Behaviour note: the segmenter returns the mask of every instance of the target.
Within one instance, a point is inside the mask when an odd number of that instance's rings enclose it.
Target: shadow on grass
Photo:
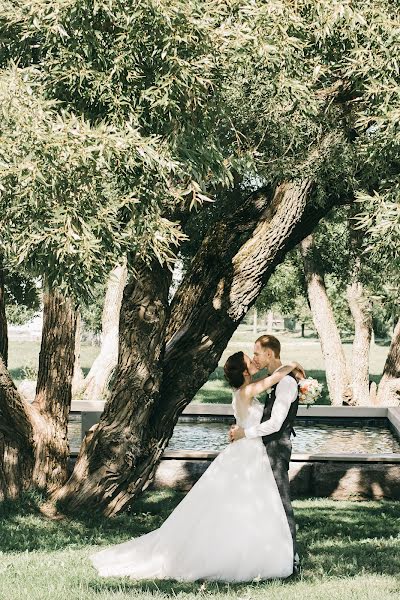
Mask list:
[[[111,578],[106,580],[95,579],[88,583],[88,587],[98,593],[106,591],[111,593],[124,592],[161,593],[167,597],[171,597],[175,598],[180,593],[184,594],[195,593],[205,594],[209,595],[213,594],[215,595],[232,590],[238,591],[243,588],[248,589],[248,584],[239,583],[235,584],[226,584],[222,582],[204,582],[200,581],[192,582],[185,582],[173,580],[133,580],[117,578]]]
[[[95,513],[78,515],[73,517],[66,517],[60,520],[52,520],[45,517],[40,511],[40,505],[46,501],[45,497],[35,493],[26,493],[22,499],[15,502],[7,501],[0,504],[0,549],[4,552],[21,552],[37,550],[49,552],[69,547],[84,547],[88,545],[104,545],[115,544],[146,533],[159,527],[183,497],[183,493],[171,491],[147,492],[126,512],[112,519],[108,519]]]
[[[400,548],[399,529],[400,507],[398,503],[385,501],[366,503],[336,502],[322,499],[295,501],[295,511],[299,529],[299,547],[303,568],[302,581],[312,581],[321,576],[329,577],[350,578],[361,575],[374,575],[381,574],[397,576],[400,571]],[[222,593],[230,591],[237,595],[243,588],[248,596],[249,585],[268,587],[275,582],[225,584],[218,582],[177,582],[173,580],[151,581],[136,581],[125,578],[116,578],[102,579],[94,578],[89,583],[89,587],[97,592],[160,592],[169,597],[174,597],[180,593],[199,593],[217,596]],[[298,578],[289,578],[281,582],[285,587],[298,584]]]
[[[397,575],[400,571],[400,503],[394,501],[366,502],[337,502],[323,499],[295,500],[295,513],[299,528],[298,536],[299,548],[303,561],[303,579],[312,579],[319,575],[342,577],[351,577],[361,574],[378,574]],[[83,515],[58,521],[47,520],[40,512],[39,507],[44,498],[38,495],[28,494],[18,502],[0,504],[0,532],[1,548],[3,552],[18,553],[36,550],[49,553],[66,548],[83,549],[88,546],[100,547],[119,543],[148,532],[160,526],[183,497],[183,493],[163,490],[146,492],[129,511],[112,519],[94,515]],[[135,581],[124,578],[98,578],[94,576],[89,584],[92,589],[100,591],[135,590],[161,591],[168,595],[206,589],[207,593],[218,593],[230,587],[236,589],[244,584],[231,585],[207,582],[201,587],[201,582],[192,583],[171,581]],[[290,584],[293,579],[287,579],[284,584]]]
[[[317,573],[342,577],[349,577],[364,574],[377,574],[398,575],[400,571],[400,503],[393,501],[367,502],[343,502],[321,501],[321,507],[315,502],[310,502],[310,506],[301,506],[301,501],[296,501],[295,506],[295,513],[299,528],[299,547],[303,562],[304,573],[306,577]]]

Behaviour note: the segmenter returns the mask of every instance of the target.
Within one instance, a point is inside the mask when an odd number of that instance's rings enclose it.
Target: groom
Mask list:
[[[288,472],[292,447],[290,436],[294,431],[293,426],[298,406],[298,387],[295,375],[291,373],[283,378],[280,382],[271,388],[271,393],[267,396],[262,420],[260,424],[245,430],[237,425],[233,426],[230,431],[231,441],[236,441],[244,437],[249,438],[261,437],[265,445],[272,469],[287,517],[293,540],[294,554],[294,573],[299,572],[299,559],[296,546],[296,525],[290,495],[290,488]],[[253,362],[258,370],[265,368],[271,374],[282,365],[280,358],[281,345],[278,339],[271,335],[263,335],[255,341]]]

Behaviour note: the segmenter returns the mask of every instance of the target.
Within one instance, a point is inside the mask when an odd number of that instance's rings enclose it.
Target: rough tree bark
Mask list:
[[[307,294],[314,324],[319,337],[325,364],[327,384],[332,405],[342,406],[343,401],[350,403],[352,394],[350,384],[350,379],[347,367],[346,359],[330,301],[326,289],[324,277],[313,254],[314,248],[313,236],[309,235],[300,243],[300,251],[302,258],[307,289]]]
[[[351,404],[362,406],[370,405],[369,376],[369,361],[372,327],[372,306],[361,280],[362,261],[361,254],[362,250],[361,245],[361,232],[355,229],[351,216],[350,216],[348,224],[350,232],[350,238],[352,249],[352,264],[351,279],[347,287],[346,292],[348,304],[353,318],[355,331],[352,347],[351,372],[352,388],[352,399]],[[356,214],[353,210],[351,215]]]
[[[384,368],[382,377],[378,387],[377,404],[383,406],[400,406],[400,319],[399,319],[394,331],[393,336]]]
[[[102,324],[101,347],[100,351],[83,383],[80,393],[84,400],[102,400],[106,393],[111,375],[117,364],[118,358],[119,321],[123,292],[126,284],[127,276],[127,271],[126,260],[124,263],[115,267],[110,274],[108,279],[102,315]]]
[[[363,284],[360,281],[354,280],[347,287],[346,293],[349,306],[354,322],[355,332],[352,347],[351,372],[352,386],[352,399],[351,404],[359,406],[366,406],[370,404],[369,381],[369,359],[372,325],[372,314],[371,305],[369,300],[365,293]]]
[[[70,408],[72,392],[72,381],[74,366],[76,322],[77,311],[71,299],[64,297],[56,289],[50,290],[46,285],[44,293],[43,325],[38,374],[33,416],[35,424],[35,466],[33,474],[33,483],[40,488],[55,489],[64,483],[67,478],[67,463],[69,456],[69,446],[67,436],[68,417]]]
[[[55,496],[66,509],[67,503],[70,510],[81,505],[97,503],[105,508],[105,513],[110,515],[118,512],[126,506],[132,474],[140,459],[148,420],[155,400],[159,393],[162,375],[162,361],[165,345],[165,333],[169,315],[168,294],[172,274],[155,260],[150,266],[144,265],[136,267],[136,278],[125,287],[120,316],[120,343],[116,377],[100,423],[85,437],[71,480]]]
[[[7,322],[5,306],[5,297],[4,274],[3,263],[1,253],[0,256],[0,356],[3,360],[5,365],[7,366],[8,356],[8,337]]]
[[[273,194],[264,192],[251,195],[229,217],[215,224],[203,242],[173,299],[169,321],[167,301],[169,276],[154,264],[152,269],[142,272],[136,283],[129,284],[124,293],[120,324],[120,345],[117,376],[102,418],[85,439],[73,475],[56,497],[64,512],[96,507],[107,515],[114,515],[131,503],[135,496],[151,482],[158,462],[171,436],[179,415],[218,364],[221,355],[234,331],[285,254],[309,234],[332,206],[316,207],[307,202],[311,184],[307,181],[299,184],[281,184]]]
[[[27,489],[31,484],[31,480],[34,463],[33,436],[33,425],[31,419],[31,408],[18,392],[0,355],[0,500],[17,498],[23,490]]]
[[[67,434],[68,417],[71,399],[71,387],[74,359],[76,312],[71,301],[55,290],[46,289],[44,296],[44,317],[37,386],[35,400],[31,405],[19,394],[2,360],[0,364],[0,496],[15,498],[23,490],[31,485],[52,492],[67,480],[67,461],[69,457]]]

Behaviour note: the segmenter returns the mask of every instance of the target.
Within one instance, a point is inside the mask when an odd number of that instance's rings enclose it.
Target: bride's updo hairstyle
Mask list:
[[[236,389],[240,387],[244,382],[244,372],[247,368],[244,358],[244,354],[241,350],[228,358],[224,366],[224,372],[225,378],[231,387]]]

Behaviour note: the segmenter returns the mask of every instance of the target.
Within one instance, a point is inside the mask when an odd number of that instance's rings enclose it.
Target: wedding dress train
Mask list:
[[[218,456],[159,529],[96,553],[89,558],[101,576],[129,576],[134,579],[173,579],[185,581],[193,581],[200,579],[232,582],[289,577],[293,570],[293,547],[291,534],[284,509],[266,451],[261,438],[251,439],[244,438],[230,444]],[[260,423],[263,411],[262,405],[255,398],[249,408],[245,407],[235,393],[232,401],[236,422],[244,428]]]

